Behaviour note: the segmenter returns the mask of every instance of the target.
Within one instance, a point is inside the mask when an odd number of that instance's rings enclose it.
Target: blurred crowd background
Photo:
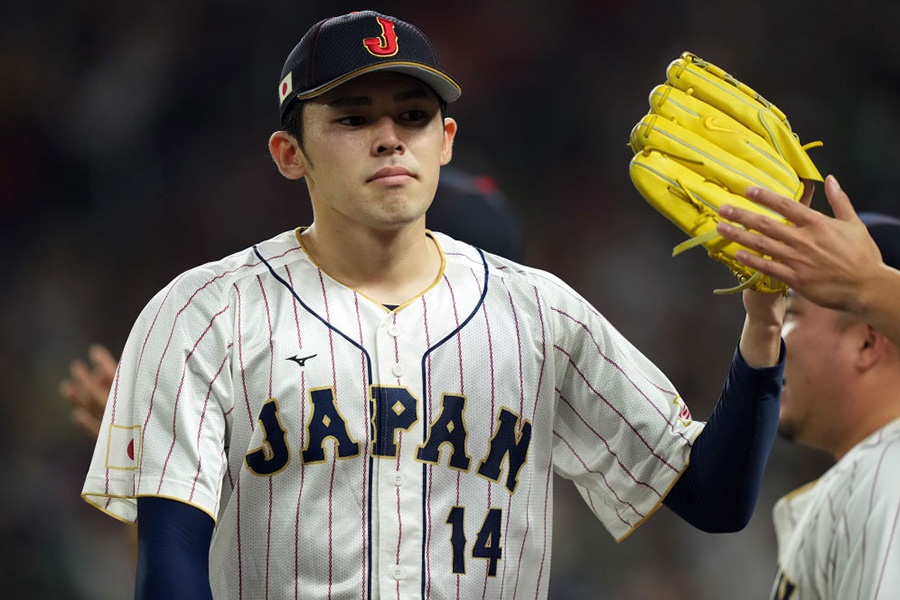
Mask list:
[[[305,186],[282,179],[268,157],[266,141],[277,125],[277,86],[284,59],[305,30],[319,18],[369,7],[415,23],[431,37],[444,67],[463,84],[462,99],[450,107],[460,124],[453,164],[473,172],[491,174],[522,217],[527,235],[526,263],[551,270],[583,294],[672,378],[699,420],[707,417],[717,398],[743,319],[740,297],[713,297],[711,289],[732,284],[731,274],[698,251],[669,258],[683,235],[643,201],[629,182],[627,135],[646,110],[650,87],[662,82],[666,65],[684,50],[694,51],[761,92],[786,112],[803,142],[825,141],[812,155],[823,173],[834,172],[859,208],[898,214],[900,67],[900,4],[884,1],[634,2],[603,0],[417,2],[400,0],[359,5],[338,1],[157,0],[153,2],[10,0],[0,7],[0,239],[4,258],[0,320],[0,454],[5,458],[0,506],[0,596],[21,599],[129,598],[133,568],[122,524],[89,507],[79,496],[93,445],[73,424],[57,388],[72,358],[84,356],[89,342],[104,342],[117,356],[140,309],[157,290],[186,268],[213,260],[311,220]],[[777,441],[755,516],[745,532],[716,536],[695,532],[664,508],[620,545],[613,541],[567,482],[557,480],[551,599],[766,599],[774,573],[775,547],[769,512],[777,497],[819,475],[830,463],[823,455]],[[828,211],[820,187],[813,205]]]

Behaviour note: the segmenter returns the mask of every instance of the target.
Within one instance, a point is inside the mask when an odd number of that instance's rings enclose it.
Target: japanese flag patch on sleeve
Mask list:
[[[106,469],[134,470],[139,462],[140,454],[141,425],[131,426],[110,425],[107,447]]]

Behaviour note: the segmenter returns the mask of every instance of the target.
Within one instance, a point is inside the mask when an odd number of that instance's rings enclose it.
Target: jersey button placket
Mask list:
[[[403,456],[399,459],[382,458],[377,463],[379,496],[378,505],[380,526],[379,553],[382,571],[386,576],[380,581],[381,597],[396,597],[398,591],[403,598],[417,588],[414,550],[421,549],[421,526],[417,521],[421,507],[421,491],[413,474],[421,472],[421,466],[413,460],[416,444],[421,432],[404,431],[398,448]],[[414,376],[416,371],[409,361],[411,357],[409,349],[404,346],[404,330],[394,321],[395,315],[390,315],[379,327],[377,333],[377,359],[378,385],[407,388],[409,376]],[[396,439],[400,441],[402,435],[395,432]],[[396,411],[401,409],[389,407]]]

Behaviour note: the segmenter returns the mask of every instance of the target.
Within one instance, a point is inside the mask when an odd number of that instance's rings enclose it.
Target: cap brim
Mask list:
[[[354,71],[314,88],[296,94],[295,98],[304,100],[316,97],[344,83],[362,75],[378,71],[388,71],[404,73],[420,80],[429,85],[441,99],[447,102],[453,102],[461,96],[461,87],[452,77],[437,69],[422,64],[402,61],[385,62],[370,66]]]

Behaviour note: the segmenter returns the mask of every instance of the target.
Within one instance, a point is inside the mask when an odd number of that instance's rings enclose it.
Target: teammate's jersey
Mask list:
[[[779,571],[773,590],[775,600],[891,600],[900,598],[900,468],[900,420],[896,420],[868,437],[852,449],[820,479],[780,499],[773,510],[778,546]]]
[[[137,496],[161,496],[192,504],[217,519],[210,556],[211,584],[216,598],[455,598],[546,597],[549,579],[554,471],[574,481],[588,504],[615,538],[622,539],[657,507],[688,462],[691,443],[703,427],[691,418],[672,384],[581,297],[554,276],[492,256],[441,234],[433,234],[444,254],[440,276],[426,292],[392,311],[329,277],[307,256],[293,230],[222,260],[187,271],[158,293],[141,314],[124,349],[83,494],[89,502],[126,521],[135,519]]]

